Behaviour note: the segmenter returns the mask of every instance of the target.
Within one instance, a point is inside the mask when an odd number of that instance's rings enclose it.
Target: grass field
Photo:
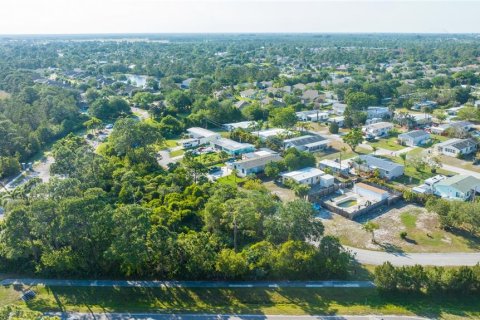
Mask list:
[[[230,175],[222,177],[217,180],[217,182],[225,184],[233,185],[234,186],[246,181],[246,178],[239,177],[234,175],[235,174],[230,174]]]
[[[184,154],[185,150],[183,149],[180,149],[176,150],[170,152],[170,157],[176,157]]]
[[[415,315],[439,318],[451,318],[476,317],[480,316],[480,305],[477,297],[455,296],[436,297],[419,294],[399,294],[384,295],[373,289],[340,289],[296,288],[274,289],[252,288],[220,289],[154,288],[82,288],[60,287],[36,287],[37,297],[28,303],[15,302],[29,309],[42,312],[51,311],[122,312],[186,312],[264,314],[344,314],[384,314]],[[2,288],[8,295],[14,290]],[[1,299],[0,304],[7,305]]]
[[[397,137],[391,137],[387,139],[382,139],[372,142],[369,143],[370,145],[378,148],[385,149],[393,151],[398,151],[403,149],[406,147],[397,143]]]

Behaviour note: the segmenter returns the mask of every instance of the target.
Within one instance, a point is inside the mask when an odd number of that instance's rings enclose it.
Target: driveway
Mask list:
[[[461,168],[443,163],[441,168],[449,171],[454,172],[458,174],[464,175],[468,175],[473,176],[479,179],[480,179],[480,173],[478,172],[473,171]]]
[[[354,248],[345,246],[345,248],[354,253],[357,261],[363,264],[380,265],[388,261],[396,266],[409,266],[417,264],[427,266],[473,266],[480,262],[480,252],[472,253],[416,253],[394,252],[377,251]]]
[[[183,155],[172,157],[170,155],[171,149],[165,149],[167,150],[162,150],[158,152],[158,155],[157,160],[160,166],[167,168],[168,166],[168,164],[173,163],[180,162],[183,157]]]

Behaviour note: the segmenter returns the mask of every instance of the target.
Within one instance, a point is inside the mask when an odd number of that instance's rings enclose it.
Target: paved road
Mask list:
[[[270,281],[254,281],[248,282],[244,281],[240,282],[230,281],[148,281],[108,280],[76,280],[54,279],[6,279],[0,282],[0,286],[20,284],[31,286],[37,285],[56,286],[91,287],[174,287],[195,288],[287,288],[373,288],[374,284],[369,281],[278,281],[274,282]]]
[[[397,266],[412,265],[418,264],[420,265],[443,266],[473,266],[480,262],[480,252],[474,253],[407,253],[395,252],[373,251],[349,247],[345,247],[354,253],[357,261],[363,264],[380,265],[387,261],[388,261]]]
[[[480,179],[480,173],[478,172],[473,171],[461,168],[443,163],[442,164],[442,169],[444,169],[453,172],[463,175],[468,175],[473,176]]]
[[[297,316],[287,315],[233,315],[211,314],[166,314],[144,313],[60,313],[46,313],[46,315],[62,317],[62,319],[73,320],[134,320],[139,319],[162,320],[248,320],[332,320],[389,320],[421,320],[428,319],[414,316],[387,316],[383,315],[347,316],[332,316],[310,315]]]

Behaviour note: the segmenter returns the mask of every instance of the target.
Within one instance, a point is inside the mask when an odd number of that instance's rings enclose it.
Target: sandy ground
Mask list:
[[[326,229],[325,233],[339,237],[342,243],[346,245],[363,249],[393,251],[418,252],[474,252],[479,251],[479,238],[473,241],[440,229],[437,214],[428,212],[425,208],[410,204],[401,204],[385,212],[374,214],[359,221],[353,221],[333,213],[323,213],[321,217]],[[372,242],[371,235],[362,229],[362,223],[370,219],[379,225],[379,229],[375,231],[375,237],[376,243]],[[415,227],[408,228],[402,221],[402,215],[405,214],[416,217]],[[401,239],[400,234],[403,230],[408,232],[407,240]]]

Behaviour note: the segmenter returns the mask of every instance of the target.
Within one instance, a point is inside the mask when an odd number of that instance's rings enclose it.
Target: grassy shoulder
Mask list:
[[[289,315],[312,314],[324,315],[335,314],[380,314],[415,315],[439,318],[472,317],[480,317],[480,305],[477,297],[460,296],[445,296],[439,297],[420,294],[383,294],[374,289],[362,289],[330,288],[326,289],[300,288],[269,289],[255,288],[217,289],[157,288],[82,288],[60,287],[36,287],[37,298],[27,303],[18,301],[15,303],[27,309],[41,312],[52,311],[116,312],[172,312],[258,314],[285,314]],[[1,299],[0,306],[5,304]],[[14,290],[2,288],[1,290]]]

